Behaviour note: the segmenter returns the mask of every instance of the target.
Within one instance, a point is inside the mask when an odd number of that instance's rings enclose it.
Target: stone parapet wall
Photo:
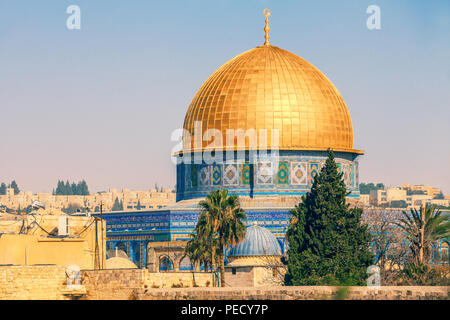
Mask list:
[[[164,288],[181,287],[179,288],[188,287],[212,287],[214,282],[214,275],[210,273],[200,272],[167,272],[155,273],[147,272],[145,282],[148,288]]]
[[[82,284],[86,289],[86,299],[116,300],[131,299],[136,299],[139,292],[143,294],[146,292],[160,288],[185,287],[192,287],[196,286],[203,287],[209,287],[213,285],[214,277],[212,273],[192,272],[166,272],[156,273],[150,272],[146,269],[116,269],[112,270],[82,270]]]
[[[340,287],[318,286],[288,287],[279,286],[265,287],[228,287],[222,288],[212,287],[215,275],[208,273],[175,272],[152,273],[145,269],[86,270],[81,271],[83,290],[80,294],[68,291],[66,284],[66,271],[64,267],[51,265],[41,266],[0,266],[0,299],[33,299],[58,300],[78,298],[93,300],[98,299],[123,300],[133,299],[152,300],[170,300],[174,299],[189,300],[291,300],[311,300],[344,298],[358,300],[417,300],[421,299],[442,300],[450,300],[450,287],[413,286],[372,288],[368,287],[348,287],[347,293],[339,292]],[[198,287],[192,287],[194,275]]]
[[[139,289],[143,289],[146,269],[114,269],[112,270],[82,270],[81,275],[82,280],[81,283],[86,289],[86,294],[85,298],[91,300],[126,300],[131,299],[134,291]]]
[[[269,287],[251,288],[247,287],[221,288],[184,288],[156,289],[138,292],[135,298],[146,300],[171,300],[175,299],[182,300],[311,300],[334,299],[338,298],[338,287],[322,286],[286,287]],[[408,286],[400,287],[381,287],[377,289],[368,287],[348,287],[348,293],[343,295],[344,299],[357,300],[449,300],[450,296],[449,291],[449,287],[428,287]]]
[[[59,300],[68,298],[63,293],[66,286],[66,282],[65,267],[59,266],[38,266],[0,266],[0,300],[28,300],[32,299],[41,300]]]

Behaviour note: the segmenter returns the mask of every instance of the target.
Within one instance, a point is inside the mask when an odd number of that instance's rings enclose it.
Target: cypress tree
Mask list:
[[[71,194],[74,195],[80,195],[79,189],[79,185],[75,184],[77,183],[72,183],[71,186]]]
[[[333,152],[329,149],[328,158],[324,166],[315,178],[310,191],[302,197],[302,201],[291,212],[292,216],[291,223],[286,234],[289,245],[287,265],[288,269],[285,278],[286,285],[364,285],[367,278],[366,268],[373,263],[373,255],[369,250],[370,234],[365,226],[361,224],[362,209],[357,208],[350,208],[345,199],[347,192],[342,176],[338,171]]]
[[[64,193],[62,194],[67,195],[72,195],[72,190],[71,185],[69,181],[70,180],[67,180],[65,185],[64,186]]]
[[[119,201],[118,197],[116,197],[112,208],[111,211],[120,211],[124,209],[121,209],[121,205]]]
[[[18,194],[20,191],[20,190],[15,180],[13,180],[10,185],[10,187],[14,189],[14,194]]]
[[[1,183],[0,188],[0,195],[5,195],[6,193],[6,189],[7,187],[5,183]]]
[[[64,184],[62,180],[58,180],[57,186],[55,192],[56,195],[62,195],[64,191]]]
[[[88,186],[85,180],[83,180],[79,183],[78,190],[81,196],[82,195],[87,195],[91,194],[89,192]]]

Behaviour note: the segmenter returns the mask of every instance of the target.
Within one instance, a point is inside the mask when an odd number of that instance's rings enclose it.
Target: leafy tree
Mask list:
[[[373,254],[369,251],[370,235],[366,226],[361,223],[362,210],[358,208],[350,208],[346,201],[347,192],[342,176],[338,171],[333,152],[329,150],[326,162],[320,173],[315,178],[310,191],[302,197],[302,201],[291,210],[292,218],[287,233],[287,237],[289,245],[287,266],[288,270],[285,277],[286,285],[364,285],[367,267],[373,263],[374,259]]]
[[[228,190],[215,190],[206,196],[205,200],[200,201],[199,204],[202,213],[199,218],[196,229],[199,237],[204,239],[216,234],[218,247],[213,244],[209,247],[212,253],[212,257],[211,262],[215,261],[214,255],[216,251],[219,253],[221,286],[225,286],[225,272],[224,268],[225,262],[225,250],[227,245],[234,245],[240,242],[245,236],[246,229],[243,220],[247,219],[245,212],[241,207],[237,195],[228,195]]]
[[[1,183],[0,188],[0,195],[5,195],[6,193],[6,189],[7,187],[5,183]]]
[[[410,244],[410,248],[414,258],[414,266],[418,268],[426,264],[430,257],[432,252],[432,245],[438,240],[448,238],[450,235],[450,226],[449,215],[442,215],[440,210],[436,210],[435,206],[427,204],[427,205],[421,207],[419,210],[412,208],[408,214],[406,211],[401,212],[403,216],[397,224],[406,234]]]
[[[383,183],[378,183],[375,185],[372,183],[364,184],[366,183],[361,183],[359,184],[360,194],[371,194],[369,193],[373,190],[383,190],[385,187]]]
[[[201,215],[198,222],[196,227],[191,235],[191,240],[189,240],[186,246],[185,251],[188,256],[193,264],[195,270],[198,270],[199,265],[203,265],[206,270],[213,270],[215,265],[219,264],[221,262],[217,259],[220,255],[219,249],[219,244],[217,234],[212,232],[212,228],[204,221],[206,219],[206,215]]]
[[[81,212],[82,208],[81,207],[79,204],[75,204],[71,203],[68,205],[69,206],[60,210],[67,214],[73,214],[71,213]]]
[[[399,279],[398,285],[419,286],[450,286],[450,273],[448,267],[431,267],[427,265],[422,265],[420,264],[416,266],[412,263],[410,263],[401,271],[401,275]]]
[[[14,189],[14,194],[18,194],[20,191],[20,190],[15,180],[13,180],[10,185],[11,186],[9,187]]]
[[[443,196],[442,190],[440,193],[435,195],[433,199],[444,199],[444,194]]]
[[[136,207],[137,210],[141,210],[142,208],[140,201],[139,199]]]
[[[403,200],[394,200],[390,202],[389,206],[392,208],[407,208],[408,206],[407,202]]]
[[[57,186],[54,192],[55,195],[89,195],[89,191],[88,186],[85,180],[81,180],[83,181],[77,183],[73,182],[71,183],[67,180],[65,184],[63,180],[58,180]]]
[[[122,211],[123,209],[123,204],[121,200],[120,202],[117,196],[114,202],[113,206],[111,210],[114,211]]]
[[[79,195],[78,191],[77,184],[73,183],[71,185],[71,194],[74,195]]]
[[[89,195],[90,193],[88,187],[88,186],[85,180],[82,180],[82,181],[78,183],[78,193],[81,195]]]
[[[368,230],[372,234],[371,245],[371,249],[375,255],[375,263],[380,269],[380,280],[383,285],[398,285],[398,280],[404,267],[411,261],[411,254],[404,233],[399,231],[396,224],[401,217],[397,212],[392,210],[367,209],[363,211],[362,222],[368,226]]]
[[[385,187],[383,183],[377,183],[377,185],[375,186],[377,190],[381,190],[385,189]]]

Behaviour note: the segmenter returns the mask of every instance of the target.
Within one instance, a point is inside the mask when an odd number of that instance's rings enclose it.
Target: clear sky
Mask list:
[[[16,180],[22,189],[38,192],[51,192],[58,179],[87,180],[91,192],[110,188],[149,189],[156,184],[172,188],[175,183],[175,169],[169,155],[175,143],[170,141],[171,131],[181,127],[189,104],[198,88],[218,67],[236,55],[264,42],[264,7],[270,7],[271,43],[301,56],[316,66],[335,84],[347,103],[353,122],[356,148],[366,150],[360,161],[360,181],[365,182],[382,182],[393,187],[405,183],[434,185],[442,188],[445,194],[450,194],[450,1],[446,0],[369,0],[225,1],[96,1],[78,0],[44,1],[0,0],[0,182]],[[370,30],[366,27],[367,7],[376,3],[381,9],[381,30]],[[81,7],[81,30],[68,30],[66,8],[73,3]]]

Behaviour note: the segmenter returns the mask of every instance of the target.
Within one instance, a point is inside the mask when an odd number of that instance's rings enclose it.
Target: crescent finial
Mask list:
[[[269,24],[269,19],[268,19],[270,15],[271,14],[269,9],[267,8],[265,8],[263,12],[264,15],[266,19],[265,20],[265,29],[264,27],[265,35],[265,41],[264,45],[270,45],[269,38],[270,37],[269,34],[270,29]]]

